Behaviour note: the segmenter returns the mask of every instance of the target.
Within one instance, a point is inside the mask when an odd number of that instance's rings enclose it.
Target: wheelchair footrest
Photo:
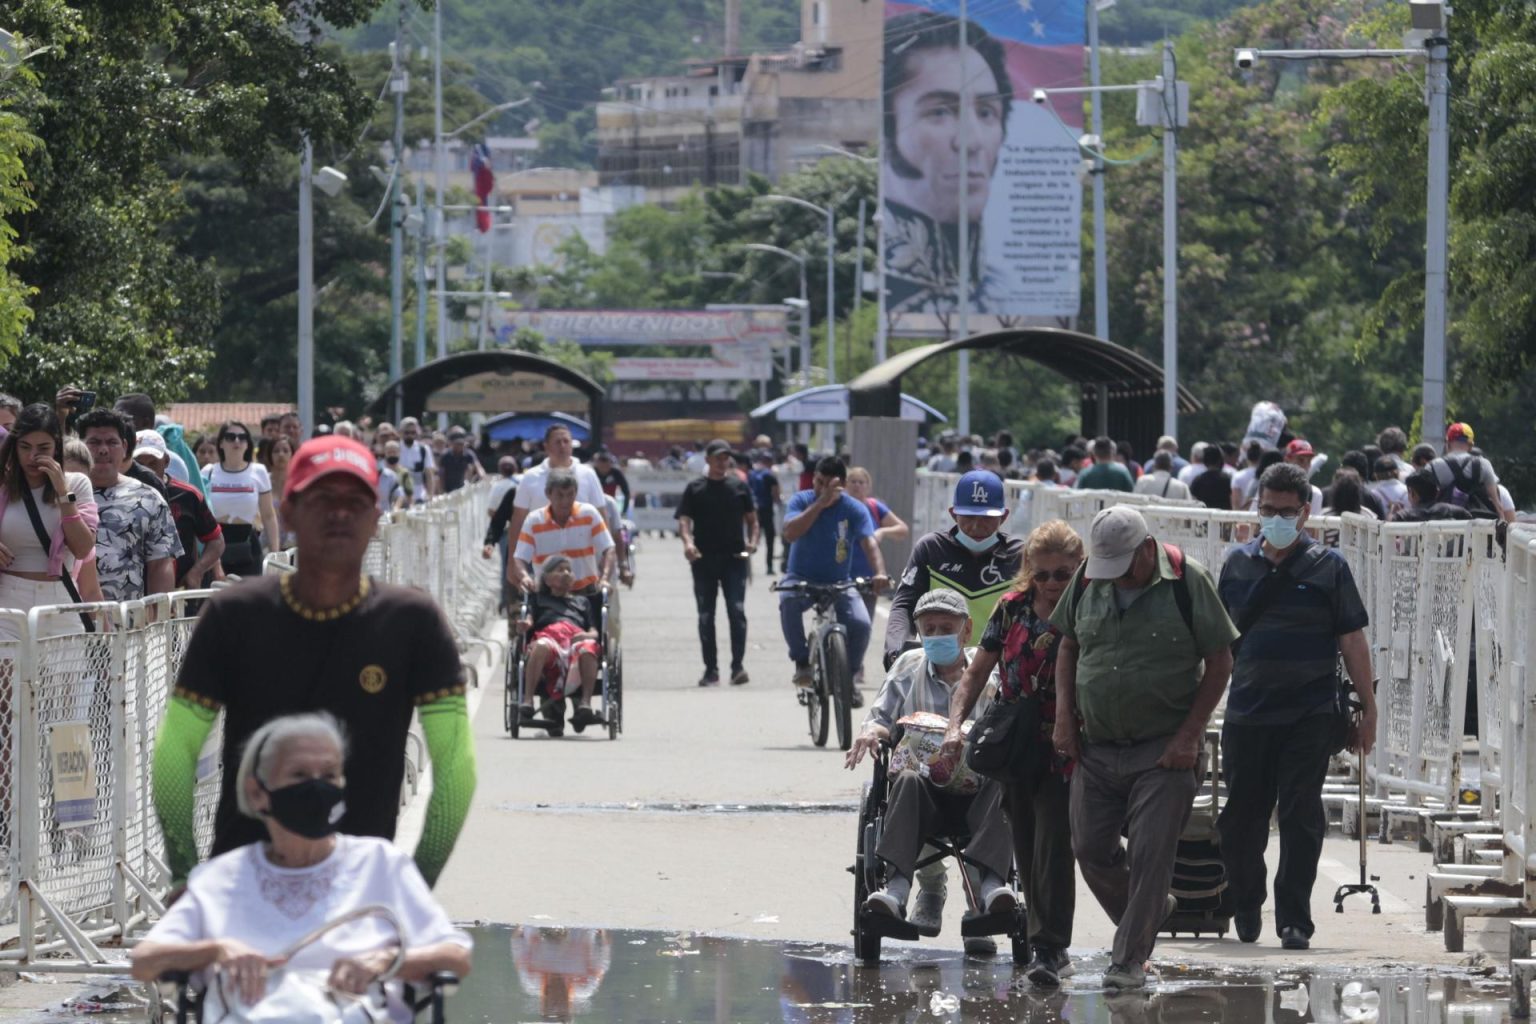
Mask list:
[[[899,919],[883,913],[861,910],[860,915],[861,927],[871,935],[904,941],[917,941],[925,935],[906,919]]]
[[[961,928],[961,935],[967,938],[1010,934],[1018,929],[1022,914],[1017,908],[986,913],[968,912],[962,917]]]

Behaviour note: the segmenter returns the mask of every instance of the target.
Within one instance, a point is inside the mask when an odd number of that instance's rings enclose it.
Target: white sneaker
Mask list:
[[[1019,904],[1017,894],[1005,884],[992,890],[983,897],[983,906],[986,913],[991,913],[1015,910]]]
[[[884,914],[899,919],[905,919],[906,913],[904,902],[898,899],[886,889],[882,889],[870,894],[865,901],[864,907],[867,911]]]

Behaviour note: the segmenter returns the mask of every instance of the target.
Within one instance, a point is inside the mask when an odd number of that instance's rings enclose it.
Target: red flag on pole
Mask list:
[[[474,179],[474,191],[481,205],[476,211],[477,229],[484,234],[492,228],[492,211],[488,208],[495,185],[491,154],[485,142],[475,144],[471,152],[469,167]]]

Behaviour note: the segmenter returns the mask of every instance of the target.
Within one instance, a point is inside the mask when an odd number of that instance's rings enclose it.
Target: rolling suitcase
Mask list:
[[[1175,936],[1215,934],[1224,938],[1231,926],[1232,910],[1229,899],[1227,874],[1221,851],[1217,823],[1221,802],[1220,761],[1220,730],[1213,727],[1207,730],[1204,781],[1194,800],[1190,818],[1179,839],[1171,890],[1177,901],[1177,908],[1158,931]]]

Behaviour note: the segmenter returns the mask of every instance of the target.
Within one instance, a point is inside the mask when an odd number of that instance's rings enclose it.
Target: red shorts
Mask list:
[[[583,630],[574,624],[563,620],[537,630],[532,635],[532,640],[543,640],[555,648],[554,656],[547,660],[543,668],[540,690],[553,699],[557,699],[573,688],[572,684],[579,685],[579,657],[590,654],[594,659],[600,655],[599,643],[593,639],[575,639]]]

